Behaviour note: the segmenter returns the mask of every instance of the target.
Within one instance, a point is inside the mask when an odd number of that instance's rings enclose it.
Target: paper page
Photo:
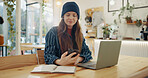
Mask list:
[[[41,65],[39,66],[34,68],[31,72],[53,72],[54,70],[57,66],[55,65]]]
[[[75,73],[76,67],[74,66],[58,66],[55,70],[54,72],[61,73]]]

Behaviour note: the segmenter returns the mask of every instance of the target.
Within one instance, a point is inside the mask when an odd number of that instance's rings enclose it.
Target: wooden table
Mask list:
[[[38,50],[39,49],[44,49],[45,47],[45,45],[21,45],[21,47],[28,48],[34,48]]]
[[[37,66],[37,65],[21,67],[19,68],[8,69],[4,70],[0,70],[0,78],[120,78],[122,77],[127,78],[127,76],[128,76],[144,69],[148,67],[148,58],[140,57],[126,56],[120,55],[119,61],[117,65],[116,66],[108,67],[110,68],[105,68],[97,70],[86,69],[81,67],[77,67],[76,70],[75,74],[50,74],[52,73],[46,74],[34,74],[29,72],[32,71],[35,66]]]
[[[5,46],[5,56],[7,56],[7,45],[0,45],[0,46],[2,49],[2,56],[4,56],[4,52],[3,49]]]

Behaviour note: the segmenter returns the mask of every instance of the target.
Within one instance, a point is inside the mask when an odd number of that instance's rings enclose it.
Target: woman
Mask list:
[[[85,39],[84,39],[82,34],[80,25],[78,20],[80,15],[79,10],[79,9],[78,5],[74,2],[68,2],[63,5],[62,13],[61,15],[62,19],[58,27],[54,27],[50,29],[46,36],[45,40],[46,40],[44,56],[45,58],[45,63],[48,64],[66,65],[71,64],[75,64],[75,65],[80,62],[83,63],[87,62],[91,59],[92,59],[91,53],[88,47],[85,42]],[[76,52],[69,54],[71,55],[67,55],[68,53],[68,49],[76,49],[80,52],[77,56],[73,57],[72,56],[76,54]]]

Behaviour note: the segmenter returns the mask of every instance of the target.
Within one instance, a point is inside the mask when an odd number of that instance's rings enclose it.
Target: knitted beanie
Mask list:
[[[78,17],[78,20],[80,15],[80,14],[78,5],[74,2],[68,2],[63,5],[61,17],[63,17],[66,12],[72,11],[77,13]]]

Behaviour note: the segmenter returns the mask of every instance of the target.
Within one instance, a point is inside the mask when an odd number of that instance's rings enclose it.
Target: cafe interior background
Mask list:
[[[21,53],[21,44],[19,43],[32,43],[32,45],[44,45],[45,43],[45,37],[47,32],[54,26],[58,26],[59,22],[61,19],[61,9],[63,4],[68,1],[74,1],[79,4],[80,12],[80,23],[84,37],[86,38],[86,42],[91,50],[94,51],[97,47],[93,46],[98,44],[95,44],[95,40],[109,39],[126,41],[121,44],[124,45],[121,49],[121,54],[132,55],[147,57],[148,57],[148,48],[147,50],[148,44],[147,39],[144,40],[143,32],[146,31],[146,24],[148,17],[148,1],[146,0],[93,0],[43,0],[19,0],[15,1],[11,0],[0,0],[0,16],[2,16],[4,20],[4,23],[0,27],[3,31],[4,43],[0,45],[5,45],[7,46],[8,56],[13,55],[20,55]],[[122,15],[121,11],[124,11],[120,9],[124,7],[126,8],[128,3],[132,8],[129,9],[133,12],[131,13],[130,14],[129,10],[125,10],[124,15]],[[129,17],[131,16],[132,21],[127,21],[124,19],[128,16]],[[137,54],[132,52],[137,51],[138,52],[142,50],[143,54],[137,53]],[[129,53],[125,50],[129,47],[132,49],[128,49],[131,53]],[[8,11],[7,8],[11,9],[15,8],[14,9],[13,11]],[[25,54],[30,54],[30,51],[25,51]],[[121,13],[120,20],[118,17]],[[2,52],[2,50],[0,48],[0,52]],[[2,38],[0,41],[3,41]],[[1,55],[2,57],[2,53],[0,53]],[[144,45],[142,46],[139,45]],[[125,53],[122,52],[127,52]]]

